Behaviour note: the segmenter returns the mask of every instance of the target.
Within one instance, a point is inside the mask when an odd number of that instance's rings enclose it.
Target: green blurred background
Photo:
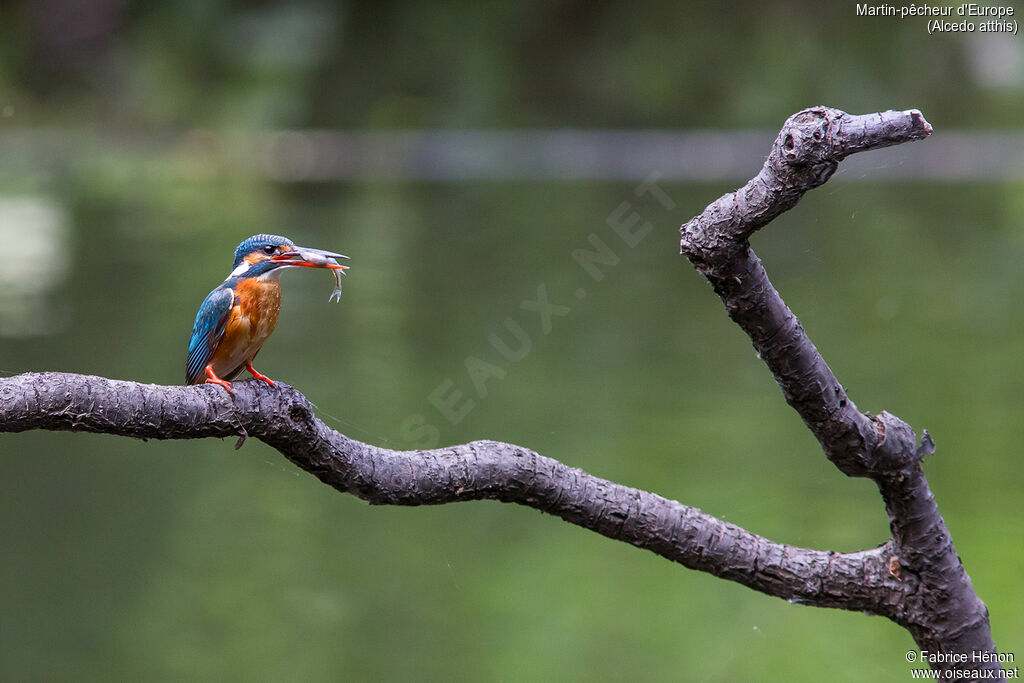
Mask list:
[[[400,449],[422,444],[403,424],[413,415],[436,428],[439,445],[487,437],[515,442],[606,478],[682,501],[783,543],[845,551],[874,547],[888,538],[885,512],[871,482],[846,479],[828,462],[704,281],[678,255],[678,227],[737,181],[662,182],[673,209],[636,194],[638,179],[346,179],[284,182],[259,163],[232,163],[230,140],[282,130],[399,131],[680,130],[759,131],[762,156],[788,114],[819,103],[858,113],[918,106],[937,129],[928,146],[956,129],[1019,135],[1024,111],[1024,54],[1015,36],[928,35],[921,20],[855,18],[854,3],[494,2],[468,3],[25,0],[0,6],[0,374],[56,369],[170,385],[181,382],[187,338],[199,301],[229,272],[233,247],[245,236],[266,231],[353,256],[341,305],[327,303],[332,281],[326,273],[288,273],[279,328],[260,356],[259,369],[304,391],[329,425],[355,438]],[[233,440],[144,443],[102,435],[35,433],[0,436],[0,679],[13,681],[354,680],[903,680],[911,637],[883,619],[787,604],[522,508],[483,502],[415,509],[373,508],[320,484],[254,439],[236,453]],[[874,163],[891,181],[841,174],[755,237],[771,277],[862,410],[891,411],[937,439],[925,469],[974,585],[989,607],[996,644],[1014,653],[1024,640],[1020,425],[1024,183],[1011,173],[940,183],[898,173],[907,150]],[[488,342],[510,317],[531,334],[530,354],[516,364],[502,360]],[[637,246],[627,248],[607,223],[624,201],[654,227]],[[595,282],[571,256],[596,235],[621,259]],[[428,397],[447,380],[476,404],[457,425],[444,418]],[[536,315],[519,307],[541,287],[571,310],[544,335]],[[465,370],[469,356],[494,363],[506,373],[479,396]]]

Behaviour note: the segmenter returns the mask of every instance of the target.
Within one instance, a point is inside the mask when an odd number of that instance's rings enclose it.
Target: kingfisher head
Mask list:
[[[260,234],[247,238],[236,248],[231,278],[276,277],[287,267],[304,267],[323,268],[343,271],[349,267],[337,264],[336,259],[349,257],[342,254],[312,248],[296,246],[290,239],[276,235]]]

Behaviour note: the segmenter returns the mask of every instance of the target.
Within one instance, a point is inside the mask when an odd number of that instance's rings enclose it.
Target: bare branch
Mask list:
[[[972,653],[995,652],[985,606],[973,590],[919,463],[935,446],[925,431],[919,446],[913,428],[892,415],[860,412],[770,282],[747,240],[759,229],[797,203],[803,194],[827,181],[848,154],[927,137],[933,131],[918,110],[857,116],[819,106],[798,113],[786,121],[760,173],[739,190],[721,197],[681,228],[681,250],[720,295],[731,318],[745,330],[793,407],[815,435],[828,458],[846,475],[869,477],[878,485],[890,518],[892,539],[874,550],[843,554],[781,545],[662,496],[610,482],[515,445],[485,440],[431,451],[398,452],[355,441],[327,427],[315,417],[308,401],[291,387],[237,381],[233,398],[216,386],[164,387],[62,373],[25,374],[0,380],[0,433],[39,429],[99,432],[148,439],[254,436],[280,451],[286,458],[334,488],[376,504],[419,505],[489,499],[529,506],[614,539],[624,541],[682,564],[794,602],[880,614],[906,627],[923,650],[967,653],[967,661],[941,665],[959,680],[966,671],[1000,667],[996,662],[974,663]]]
[[[749,246],[748,238],[778,215],[794,206],[805,192],[828,181],[842,159],[855,152],[921,139],[933,133],[931,127],[917,109],[858,116],[825,107],[816,107],[794,114],[784,125],[760,173],[739,190],[721,197],[681,228],[681,250],[712,285],[732,319],[747,333],[760,357],[768,365],[787,400],[818,439],[827,457],[846,475],[870,477],[876,482],[884,499],[893,535],[894,572],[921,580],[920,590],[906,595],[894,619],[908,628],[923,650],[966,653],[994,651],[985,604],[978,598],[962,565],[920,466],[920,459],[934,451],[934,444],[925,431],[918,447],[913,429],[890,413],[875,415],[859,411],[770,281],[760,261]],[[969,660],[961,669],[998,668],[997,664],[978,665]]]
[[[613,483],[515,445],[485,440],[429,451],[392,451],[356,441],[336,432],[316,418],[305,396],[280,382],[273,388],[254,381],[233,382],[234,399],[214,385],[192,387],[160,386],[66,373],[29,373],[0,380],[0,432],[40,429],[94,432],[146,439],[177,439],[247,435],[266,442],[299,467],[341,492],[353,494],[373,504],[428,505],[487,499],[528,506],[603,535],[651,551],[673,561],[794,602],[895,616],[894,609],[909,586],[894,579],[888,571],[889,547],[847,554],[806,549],[775,543],[693,508],[648,492]]]
[[[832,461],[846,474],[862,476],[875,469],[897,469],[915,460],[914,445],[884,437],[884,418],[871,418],[858,411],[800,325],[771,284],[758,257],[749,249],[748,238],[759,228],[794,205],[805,192],[824,183],[834,173],[840,161],[851,153],[926,137],[933,130],[917,110],[857,116],[821,107],[798,112],[785,123],[760,173],[739,190],[721,197],[681,228],[683,253],[710,281],[723,300],[731,318],[746,331],[783,390],[787,401],[799,412]]]

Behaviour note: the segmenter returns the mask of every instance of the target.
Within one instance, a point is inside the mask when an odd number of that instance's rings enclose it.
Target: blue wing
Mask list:
[[[189,344],[186,371],[186,384],[196,384],[209,361],[224,331],[226,322],[234,301],[235,294],[232,288],[222,285],[211,292],[202,303],[197,314]]]

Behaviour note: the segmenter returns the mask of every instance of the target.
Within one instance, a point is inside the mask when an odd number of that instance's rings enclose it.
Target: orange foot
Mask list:
[[[222,386],[229,394],[233,394],[230,382],[221,379],[213,372],[212,364],[208,364],[205,369],[205,371],[208,377],[205,381],[207,383],[213,383]]]
[[[265,382],[270,386],[275,386],[275,383],[271,379],[260,373],[251,365],[251,361],[246,363],[246,368],[256,379],[261,380]]]

